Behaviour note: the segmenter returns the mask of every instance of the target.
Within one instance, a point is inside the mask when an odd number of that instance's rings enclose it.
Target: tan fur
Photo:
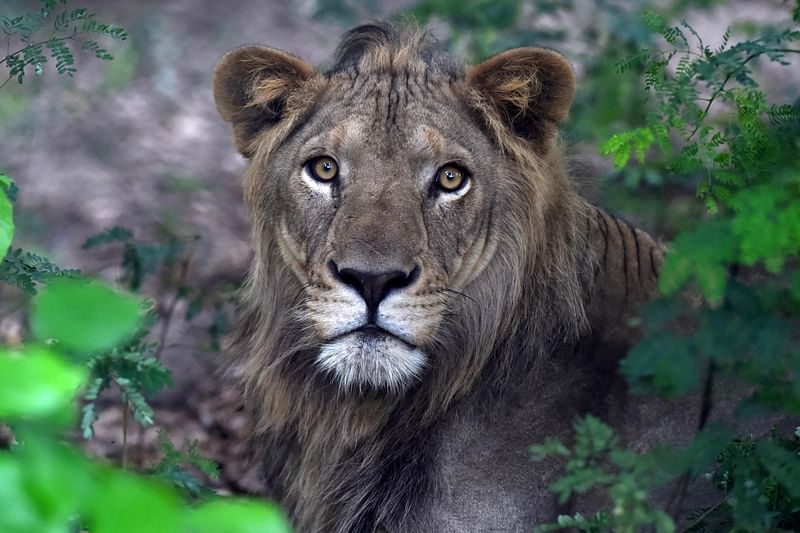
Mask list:
[[[323,75],[293,56],[270,48],[250,47],[226,54],[214,72],[215,99],[223,119],[232,123],[237,149],[248,158],[243,187],[253,226],[254,261],[243,295],[244,317],[232,347],[246,394],[257,446],[261,447],[272,496],[285,506],[300,531],[417,531],[448,530],[436,505],[460,478],[442,477],[448,431],[465,432],[455,421],[476,409],[506,409],[508,392],[536,384],[538,369],[563,364],[553,357],[579,349],[591,335],[607,346],[629,346],[632,339],[623,319],[653,292],[662,252],[649,236],[588,205],[576,192],[557,139],[556,125],[566,118],[576,85],[568,62],[555,52],[531,47],[504,52],[465,72],[458,64],[439,54],[427,33],[385,25],[367,25],[348,32],[340,46],[336,66]],[[426,317],[415,328],[415,345],[427,357],[422,375],[390,388],[343,388],[315,366],[319,352],[331,340],[322,338],[326,323],[318,310],[350,305],[330,274],[329,261],[398,270],[414,262],[422,267],[419,279],[399,293],[396,315]],[[475,187],[460,198],[430,195],[408,168],[441,165],[440,157],[456,157],[464,146],[470,146]],[[302,161],[290,160],[310,144],[322,144],[342,158],[343,188],[339,197],[299,174]],[[421,147],[415,159],[404,159],[400,146]]]

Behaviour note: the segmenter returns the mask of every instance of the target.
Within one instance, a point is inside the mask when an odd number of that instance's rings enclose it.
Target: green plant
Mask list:
[[[132,229],[116,226],[88,238],[81,247],[86,250],[117,245],[121,248],[121,275],[119,281],[134,291],[140,291],[145,280],[150,277],[157,277],[160,284],[159,293],[174,293],[166,303],[156,302],[155,309],[160,326],[157,345],[153,355],[157,360],[163,349],[165,339],[179,302],[183,300],[188,304],[184,319],[190,322],[206,309],[211,312],[211,320],[207,329],[212,349],[219,350],[219,340],[227,331],[230,319],[225,307],[232,299],[226,287],[217,287],[212,290],[192,285],[189,281],[189,274],[196,243],[201,237],[180,238],[170,233],[162,241],[152,242],[136,238]]]
[[[159,431],[158,435],[159,447],[164,455],[161,461],[153,469],[154,474],[170,482],[175,486],[181,489],[191,498],[209,497],[215,493],[206,487],[190,470],[195,469],[214,480],[219,479],[219,469],[217,464],[199,455],[197,450],[198,442],[187,440],[184,444],[185,452],[177,451],[165,431]]]
[[[49,259],[21,249],[14,249],[0,263],[0,283],[13,285],[32,296],[37,294],[37,287],[42,285],[55,278],[62,277],[74,277],[80,275],[80,271],[76,269],[64,269],[53,263]]]
[[[13,213],[13,203],[16,193],[16,188],[12,180],[6,175],[0,174],[0,253],[5,255],[12,242],[14,232]]]
[[[576,425],[576,443],[572,449],[552,442],[533,448],[537,459],[553,454],[568,457],[566,476],[552,487],[563,495],[598,487],[606,489],[614,510],[588,519],[577,515],[540,528],[545,531],[569,525],[584,531],[636,531],[648,527],[670,532],[683,520],[683,531],[783,531],[800,529],[800,461],[798,437],[786,438],[775,431],[767,437],[745,435],[731,442],[732,429],[726,425],[708,427],[715,385],[725,378],[747,383],[751,392],[738,404],[737,416],[768,413],[800,414],[800,351],[796,343],[800,316],[800,169],[796,155],[800,149],[800,109],[797,102],[771,103],[751,70],[761,58],[786,66],[800,50],[800,10],[795,7],[792,23],[764,29],[759,37],[731,44],[731,32],[726,32],[719,47],[712,50],[687,21],[672,26],[652,10],[643,14],[646,25],[664,39],[667,49],[645,48],[618,64],[621,71],[640,65],[652,105],[645,125],[610,137],[601,150],[621,169],[659,156],[676,179],[694,179],[697,195],[706,206],[706,216],[676,238],[661,272],[660,289],[665,296],[643,310],[644,337],[619,366],[633,393],[679,396],[698,392],[702,402],[698,433],[686,450],[655,450],[642,456],[620,449],[611,429],[588,417]],[[685,513],[687,485],[702,474],[721,491],[718,503]],[[675,485],[665,514],[648,504],[647,495],[656,486],[673,481]],[[702,303],[687,295],[687,291],[702,294]]]
[[[18,444],[8,451],[0,451],[0,497],[9,510],[0,515],[0,530],[11,533],[36,531],[63,532],[86,528],[94,533],[151,532],[288,531],[288,526],[275,507],[243,501],[215,499],[195,507],[183,506],[174,489],[157,482],[91,462],[61,440],[60,433],[74,421],[74,397],[87,378],[88,371],[81,362],[88,356],[84,349],[114,349],[108,331],[131,334],[140,321],[140,304],[135,298],[96,284],[89,291],[84,280],[64,280],[48,287],[38,298],[32,321],[38,325],[38,343],[14,350],[0,349],[0,418],[12,425]],[[114,313],[104,313],[66,329],[63,314],[47,311],[84,305],[100,309],[115,309]],[[162,464],[160,474],[173,473],[174,462],[185,459],[172,453]],[[207,466],[190,450],[189,457],[193,464]],[[49,335],[58,331],[58,342],[54,343]],[[67,348],[68,354],[61,354],[61,347]]]
[[[44,65],[50,60],[54,61],[56,70],[58,74],[72,77],[76,71],[74,52],[76,46],[80,46],[80,50],[91,54],[100,60],[110,60],[114,57],[93,38],[106,37],[122,42],[128,38],[127,32],[119,26],[98,21],[95,14],[85,8],[67,9],[59,9],[67,4],[67,0],[40,0],[40,9],[17,16],[0,16],[0,22],[5,37],[7,54],[0,61],[0,65],[4,65],[8,72],[8,78],[0,84],[0,89],[13,79],[22,84],[25,76],[31,72],[38,76],[44,72]],[[47,38],[41,37],[37,41],[37,35],[50,32]]]
[[[90,381],[84,395],[85,403],[82,410],[81,429],[84,438],[89,439],[94,435],[92,426],[96,419],[96,402],[101,392],[113,384],[117,386],[122,394],[122,400],[126,408],[123,421],[123,468],[127,463],[128,411],[132,413],[136,422],[145,427],[154,424],[153,411],[146,398],[156,393],[164,387],[172,383],[172,376],[154,355],[158,347],[157,343],[148,342],[144,339],[155,320],[152,312],[148,312],[143,321],[132,336],[123,344],[113,349],[92,354],[86,362],[90,372]]]
[[[654,475],[664,475],[659,471],[654,455],[643,459],[622,447],[612,429],[595,417],[589,416],[575,422],[575,442],[571,450],[555,439],[529,448],[534,461],[541,461],[553,455],[566,458],[565,475],[552,485],[552,490],[558,494],[560,503],[566,503],[572,496],[601,488],[607,491],[613,503],[613,509],[609,512],[600,512],[588,518],[578,513],[573,516],[560,516],[557,523],[540,526],[539,531],[557,531],[569,526],[584,531],[596,532],[613,530],[622,533],[634,533],[643,525],[652,525],[657,533],[672,533],[675,527],[667,513],[655,508],[647,499],[647,489],[654,485]]]
[[[82,248],[86,250],[115,243],[122,243],[122,259],[121,266],[123,274],[120,281],[128,285],[131,290],[136,291],[141,289],[143,281],[148,277],[162,271],[166,271],[178,265],[187,270],[191,257],[191,250],[187,251],[187,243],[171,235],[166,238],[164,242],[148,243],[135,238],[132,230],[123,227],[115,226],[99,234],[91,236],[83,243]],[[188,241],[189,246],[197,238]]]

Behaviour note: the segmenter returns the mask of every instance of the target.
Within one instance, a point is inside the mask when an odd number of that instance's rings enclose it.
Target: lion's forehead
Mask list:
[[[356,97],[349,93],[349,87],[343,86],[324,93],[284,149],[296,159],[323,152],[341,159],[340,163],[346,167],[360,162],[373,169],[380,170],[386,165],[396,169],[398,164],[422,175],[432,174],[438,166],[454,161],[474,165],[479,171],[482,163],[491,161],[496,166],[499,154],[472,114],[455,95],[433,99],[421,94],[415,94],[406,98],[408,91],[404,86],[396,89],[397,95],[385,98],[374,96],[374,92],[362,87],[354,89]],[[372,85],[382,85],[373,79]]]
[[[350,113],[343,113],[340,120],[334,122],[326,121],[318,126],[302,144],[301,152],[312,153],[316,150],[324,149],[342,158],[345,165],[352,160],[374,159],[394,163],[398,160],[404,160],[417,172],[427,170],[433,172],[433,166],[454,159],[465,161],[471,160],[476,150],[464,143],[456,136],[448,135],[447,125],[437,124],[435,120],[418,120],[401,129],[375,127],[372,116],[366,114],[358,115]]]

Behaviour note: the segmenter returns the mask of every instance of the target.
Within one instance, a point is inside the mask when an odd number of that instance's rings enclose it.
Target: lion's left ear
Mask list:
[[[566,118],[575,93],[575,79],[571,65],[562,55],[550,50],[530,47],[514,49],[498,54],[471,68],[467,73],[467,81],[482,94],[484,98],[513,132],[524,139],[545,141],[554,136],[558,124]]]

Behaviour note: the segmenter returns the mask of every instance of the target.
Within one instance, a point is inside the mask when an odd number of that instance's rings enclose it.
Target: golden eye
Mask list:
[[[446,192],[454,192],[459,190],[468,182],[468,178],[464,170],[452,164],[448,164],[440,168],[437,173],[436,182],[440,189]]]
[[[308,171],[313,178],[321,182],[329,182],[335,179],[338,175],[338,165],[333,158],[327,156],[323,156],[312,160],[307,165]]]

